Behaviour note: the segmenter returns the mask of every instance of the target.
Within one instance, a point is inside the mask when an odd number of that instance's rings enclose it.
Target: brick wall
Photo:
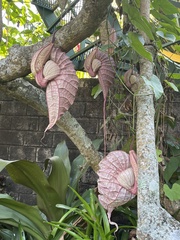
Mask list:
[[[22,159],[26,159],[32,161],[36,161],[42,167],[45,159],[52,155],[56,146],[60,141],[65,140],[70,151],[70,159],[73,160],[79,153],[78,149],[64,133],[59,131],[56,126],[52,130],[47,132],[42,144],[40,140],[46,127],[49,120],[30,107],[7,96],[2,92],[0,92],[0,158],[9,160]],[[86,131],[88,136],[92,139],[102,138],[103,134],[101,127],[103,122],[102,117],[103,101],[102,94],[94,100],[91,95],[91,90],[98,82],[94,79],[89,80],[80,80],[80,85],[76,99],[73,105],[71,106],[70,111]],[[0,192],[6,192],[15,197],[15,199],[31,204],[35,204],[35,195],[31,190],[20,185],[14,185],[9,177],[7,176],[5,171],[0,173]],[[109,135],[108,148],[112,150],[113,145],[120,142],[120,148],[129,135],[130,129],[129,121],[126,116],[126,119],[119,119],[116,124],[110,120],[107,126],[111,131]],[[167,111],[176,118],[177,124],[174,130],[168,131],[179,138],[180,130],[180,94],[178,93],[173,95],[173,97],[168,100]],[[80,187],[83,189],[89,186],[96,186],[96,176],[91,169],[88,169],[86,175],[82,178]],[[107,113],[108,117],[115,112],[117,113],[118,109],[122,109],[122,103],[117,103],[115,108],[113,108],[114,105],[108,105]],[[113,91],[109,93],[111,98],[114,96]],[[117,92],[120,87],[116,87],[115,91]]]
[[[0,92],[0,158],[3,159],[13,160],[18,159],[24,159],[38,162],[41,167],[43,166],[44,160],[52,155],[56,146],[60,141],[65,140],[70,151],[70,159],[73,160],[79,153],[79,151],[69,138],[62,132],[58,131],[56,126],[51,130],[47,132],[42,144],[40,140],[46,127],[48,124],[48,119],[30,107],[6,95],[2,92]],[[97,84],[97,80],[92,79],[90,80],[80,80],[80,85],[75,103],[71,106],[70,111],[72,114],[82,126],[86,130],[87,134],[91,139],[102,138],[102,130],[100,130],[102,123],[102,110],[103,102],[102,95],[95,100],[91,97],[91,88]],[[14,185],[9,177],[7,176],[5,171],[0,173],[0,191],[5,191],[16,198],[14,199],[30,204],[34,204],[35,200],[35,196],[31,190],[20,185]],[[86,186],[88,184],[95,184],[95,177],[89,168],[86,179],[85,176],[82,181],[82,186]],[[1,187],[5,183],[5,188]],[[6,178],[3,177],[5,174]]]

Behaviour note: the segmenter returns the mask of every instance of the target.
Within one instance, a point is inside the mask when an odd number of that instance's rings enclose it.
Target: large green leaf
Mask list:
[[[49,226],[45,224],[43,218],[41,217],[39,212],[35,207],[29,206],[23,203],[18,202],[14,200],[9,196],[5,194],[0,194],[0,221],[1,223],[5,223],[18,227],[20,223],[21,224],[24,230],[31,234],[33,236],[37,238],[35,239],[45,239],[49,236],[50,230]]]
[[[128,34],[130,42],[131,47],[140,55],[145,58],[152,62],[152,54],[151,56],[150,52],[147,51],[143,45],[139,40],[138,34],[131,32],[128,33]]]
[[[54,155],[54,156],[58,156],[60,160],[61,159],[62,160],[65,166],[67,173],[68,177],[70,174],[71,170],[71,166],[69,158],[69,151],[68,149],[65,141],[62,141],[62,142],[58,144],[55,150]]]
[[[142,16],[141,16],[139,11],[136,7],[132,6],[127,2],[129,1],[123,0],[123,9],[128,15],[129,19],[134,26],[139,30],[144,32],[151,40],[154,40],[154,37],[152,31],[151,26],[147,20]]]
[[[66,200],[66,196],[68,185],[70,182],[70,176],[71,166],[69,158],[69,151],[65,142],[66,141],[62,141],[62,142],[58,144],[55,150],[54,154],[55,155],[47,160],[51,162],[51,170],[48,179],[48,181],[51,187],[56,191],[59,196],[59,203],[65,204]]]
[[[46,215],[48,219],[54,220],[58,220],[62,213],[59,209],[55,208],[56,204],[60,202],[59,196],[56,191],[52,188],[46,178],[46,177],[41,169],[36,163],[28,161],[22,160],[20,160],[7,165],[6,168],[10,176],[13,180],[15,182],[21,184],[34,190],[40,197],[43,203],[42,206],[38,206]],[[1,165],[1,160],[0,163]]]

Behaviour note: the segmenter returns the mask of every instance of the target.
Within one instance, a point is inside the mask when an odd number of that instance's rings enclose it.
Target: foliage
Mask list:
[[[124,206],[118,207],[117,211],[119,211],[121,215],[124,214],[125,218],[123,219],[128,219],[129,224],[119,225],[119,229],[117,233],[114,233],[115,228],[110,228],[110,226],[106,212],[97,199],[95,191],[91,189],[87,190],[81,197],[73,188],[69,189],[79,198],[72,207],[65,205],[59,204],[56,206],[67,211],[63,216],[58,222],[50,222],[49,224],[54,227],[51,235],[53,240],[57,240],[61,236],[68,240],[73,239],[87,239],[85,240],[92,239],[116,239],[117,235],[119,237],[117,239],[128,239],[130,230],[136,228],[137,220],[137,215],[130,210],[129,206]]]
[[[0,223],[7,224],[18,227],[20,223],[22,229],[37,239],[46,239],[50,232],[50,227],[46,226],[45,220],[51,220],[58,221],[63,215],[63,210],[56,208],[56,204],[64,204],[68,203],[70,207],[75,198],[75,194],[68,191],[68,186],[69,184],[77,189],[79,180],[86,169],[80,171],[80,167],[85,163],[85,159],[80,155],[73,161],[72,168],[72,172],[69,157],[69,151],[64,141],[57,145],[53,156],[47,160],[45,165],[47,166],[48,162],[51,162],[51,168],[48,178],[36,163],[23,160],[18,160],[12,161],[0,160],[0,168],[1,172],[5,167],[14,182],[28,187],[34,190],[37,195],[37,207],[33,206],[29,206],[20,202],[13,200],[8,194],[0,194],[0,209],[1,213],[0,218]],[[94,140],[94,146],[97,150],[103,140]]]
[[[66,209],[67,211],[63,216],[58,222],[50,222],[49,224],[54,227],[57,231],[54,231],[53,234],[52,239],[56,239],[66,231],[65,239],[77,239],[81,240],[86,239],[86,240],[95,239],[105,239],[109,240],[115,238],[110,234],[114,231],[110,229],[110,225],[105,211],[99,202],[93,190],[89,189],[86,193],[86,200],[82,197],[74,190],[71,187],[71,190],[75,193],[79,200],[76,205],[72,207],[66,206],[68,205],[57,204],[57,207],[61,209]],[[62,230],[59,233],[58,230]]]
[[[6,56],[9,48],[16,44],[24,45],[28,45],[36,43],[41,40],[45,37],[48,36],[45,26],[40,16],[37,12],[35,8],[35,6],[32,10],[32,5],[30,0],[23,1],[21,0],[10,1],[2,0],[3,16],[3,33],[2,40],[0,43],[0,59]]]

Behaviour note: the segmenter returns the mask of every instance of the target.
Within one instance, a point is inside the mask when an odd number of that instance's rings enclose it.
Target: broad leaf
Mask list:
[[[59,201],[59,196],[55,190],[50,186],[46,178],[46,177],[41,169],[36,163],[23,160],[19,161],[17,161],[10,164],[6,166],[6,168],[10,176],[13,180],[15,182],[23,185],[32,189],[39,195],[42,200],[43,204],[43,206],[38,206],[46,215],[49,219],[56,220],[61,216],[62,212],[58,211],[55,206],[60,200]]]
[[[31,206],[26,205],[26,204],[18,202],[14,200],[9,196],[5,194],[0,194],[0,222],[5,223],[7,223],[13,226],[17,226],[17,228],[20,222],[24,230],[28,232],[33,236],[34,236],[38,239],[47,239],[50,229],[44,222],[43,218],[40,215],[39,211],[35,208]]]
[[[70,180],[70,175],[71,167],[69,157],[69,151],[65,142],[66,141],[62,141],[62,142],[58,144],[54,152],[54,156],[47,160],[51,162],[51,170],[48,179],[47,179],[51,187],[56,191],[59,196],[59,202],[57,203],[65,204],[66,202],[66,198],[68,185]],[[38,199],[38,203],[39,205],[43,205],[43,199],[39,198],[39,196],[36,198]]]
[[[146,77],[142,76],[142,77],[144,81],[148,86],[152,87],[153,90],[155,95],[156,100],[158,100],[162,95],[164,93],[162,85],[160,80],[156,75],[152,75],[151,79],[149,81]]]
[[[138,35],[138,34],[131,32],[128,33],[128,34],[130,42],[131,47],[140,55],[145,58],[152,62],[152,54],[151,56],[150,52],[148,52],[139,40]]]
[[[54,152],[54,156],[58,156],[63,162],[66,168],[67,174],[69,177],[71,170],[71,166],[69,158],[69,151],[65,141],[62,141],[62,142],[58,144]]]
[[[66,194],[69,182],[70,177],[69,176],[67,172],[67,170],[63,162],[63,160],[56,156],[55,156],[51,158],[50,159],[52,163],[52,168],[49,178],[48,176],[48,181],[51,187],[56,191],[59,196],[59,203],[65,203],[66,201]]]

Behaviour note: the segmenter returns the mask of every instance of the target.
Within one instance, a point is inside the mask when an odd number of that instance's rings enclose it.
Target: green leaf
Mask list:
[[[29,232],[30,234],[38,239],[47,239],[48,236],[50,232],[50,228],[44,223],[44,221],[40,215],[39,211],[34,207],[26,205],[26,204],[18,202],[14,200],[9,196],[5,194],[0,194],[0,222],[10,224],[10,225],[18,227],[19,223],[21,223],[21,225],[25,231]]]
[[[66,196],[68,185],[70,181],[70,176],[71,166],[69,158],[69,151],[65,142],[66,141],[62,141],[62,142],[58,144],[55,150],[54,154],[55,155],[48,160],[50,160],[52,164],[51,166],[51,170],[50,174],[48,178],[48,181],[51,187],[56,191],[59,196],[59,203],[65,203],[66,201]]]
[[[172,201],[176,201],[180,200],[180,184],[178,183],[174,183],[171,189],[169,188],[167,184],[164,184],[163,189],[165,193],[166,196]]]
[[[51,158],[50,159],[52,163],[52,166],[50,176],[48,177],[48,181],[51,187],[56,191],[59,196],[59,202],[61,203],[65,203],[66,201],[66,194],[68,186],[70,179],[69,174],[68,176],[67,170],[63,162],[63,160],[58,157],[55,156]]]
[[[149,39],[154,40],[154,35],[153,37],[151,26],[147,20],[142,16],[140,15],[139,11],[140,10],[135,7],[131,5],[125,0],[123,0],[123,11],[125,11],[127,13],[130,20],[133,25],[139,30],[144,32],[149,38]]]
[[[174,172],[178,169],[179,166],[180,168],[180,165],[179,156],[177,157],[171,157],[169,163],[168,163],[164,172],[164,178],[166,182],[167,184],[168,182],[172,176]]]
[[[158,21],[168,23],[174,26],[175,27],[176,27],[176,23],[172,21],[172,18],[170,18],[167,16],[166,16],[155,9],[152,9],[150,12]]]
[[[179,12],[178,8],[177,8],[167,0],[154,0],[150,2],[152,2],[152,6],[155,7],[153,8],[160,12],[163,12],[164,14],[171,15],[175,13],[179,13]]]
[[[17,161],[18,160],[11,161],[0,159],[0,173],[7,165]]]
[[[58,203],[59,203],[59,196],[55,190],[50,186],[46,178],[46,177],[41,169],[36,163],[28,161],[22,160],[18,160],[20,161],[13,162],[10,164],[6,166],[6,168],[10,176],[13,180],[15,182],[23,185],[32,189],[39,195],[41,199],[43,204],[40,206],[38,206],[46,215],[49,219],[58,220],[61,215],[63,213],[54,206]],[[1,165],[1,160],[0,163]]]
[[[66,170],[69,177],[71,170],[71,166],[69,158],[69,151],[68,149],[65,141],[62,141],[62,142],[58,144],[55,150],[54,155],[54,156],[58,156],[63,162],[66,168]]]
[[[152,54],[151,56],[150,52],[146,51],[145,47],[142,44],[139,40],[138,35],[138,34],[131,32],[128,33],[128,34],[130,42],[130,45],[138,54],[152,62]]]
[[[149,81],[146,77],[142,76],[142,77],[144,81],[148,86],[152,87],[153,90],[155,95],[156,100],[158,100],[162,95],[164,93],[162,85],[160,80],[156,75],[152,75],[151,79]]]
[[[167,81],[169,80],[164,80],[168,86],[172,88],[174,91],[179,92],[179,91],[175,84],[171,82]]]
[[[92,95],[95,100],[102,91],[100,84],[97,84],[96,86],[92,88],[91,95],[91,97]]]
[[[158,162],[162,162],[163,159],[161,158],[163,157],[159,157],[162,155],[162,150],[158,149],[156,149],[156,153],[158,161]]]
[[[70,186],[74,189],[76,190],[80,179],[87,169],[88,166],[85,167],[85,162],[86,164],[85,158],[81,155],[80,155],[74,159],[72,163],[71,172],[71,181]],[[68,190],[67,205],[71,205],[76,195],[75,196],[74,192],[69,189]],[[93,140],[92,142],[95,149],[96,150],[98,150],[100,146],[103,141],[103,139],[95,139],[97,140]]]
[[[172,73],[174,74],[170,73],[168,74],[171,79],[180,80],[180,73]]]
[[[164,32],[162,31],[157,31],[156,34],[161,37],[172,42],[175,42],[176,38],[173,34],[169,34],[169,33],[164,34]]]
[[[165,35],[169,33],[175,35],[177,39],[179,36],[179,34],[180,32],[178,28],[173,26],[173,25],[168,23],[160,22],[161,28],[158,29],[162,31],[166,34]]]

